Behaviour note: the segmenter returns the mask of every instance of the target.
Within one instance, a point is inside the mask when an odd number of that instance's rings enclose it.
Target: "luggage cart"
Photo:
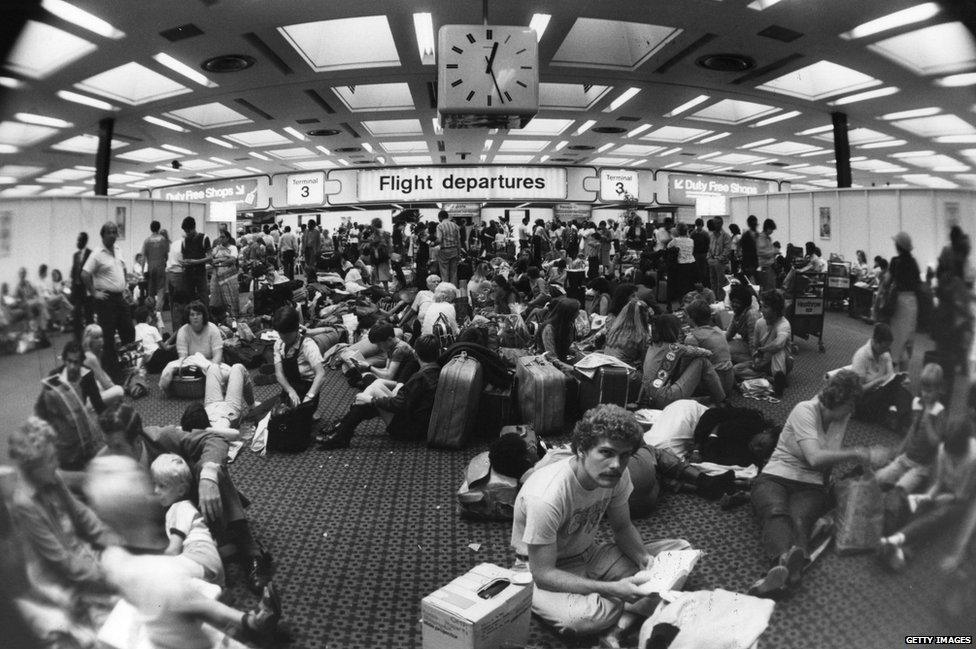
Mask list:
[[[845,307],[845,301],[849,301],[852,282],[851,279],[851,266],[850,262],[829,262],[827,273],[826,298],[827,304],[832,310],[842,311]]]
[[[827,273],[804,273],[800,277],[806,281],[795,281],[796,290],[786,295],[787,305],[786,316],[791,325],[792,337],[800,337],[804,339],[810,336],[816,336],[818,340],[818,349],[820,353],[825,353],[825,346],[823,341],[824,315],[826,310],[827,296]]]

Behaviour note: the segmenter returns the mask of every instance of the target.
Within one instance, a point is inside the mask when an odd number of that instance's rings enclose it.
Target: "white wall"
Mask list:
[[[45,263],[52,269],[59,269],[67,280],[70,274],[72,257],[78,233],[85,230],[89,235],[89,247],[93,249],[100,245],[99,230],[106,221],[116,221],[116,208],[124,207],[126,211],[126,235],[117,245],[122,259],[130,267],[149,232],[149,225],[152,220],[158,220],[174,242],[182,237],[181,222],[186,215],[195,216],[198,229],[213,237],[217,230],[217,223],[204,223],[208,207],[202,203],[184,203],[142,199],[122,199],[107,197],[25,197],[12,199],[0,199],[0,215],[8,211],[11,215],[10,254],[0,258],[0,281],[15,284],[19,267],[27,267],[29,280],[36,279],[38,265]]]
[[[835,252],[852,261],[858,249],[865,250],[870,261],[876,254],[888,258],[895,254],[891,238],[900,231],[908,232],[913,240],[914,254],[922,270],[929,264],[934,265],[943,246],[948,243],[947,204],[957,204],[959,224],[967,233],[976,234],[976,191],[960,190],[900,189],[870,188],[781,193],[732,198],[730,202],[732,221],[744,229],[747,216],[755,213],[761,223],[766,218],[772,218],[777,224],[775,239],[781,242],[784,249],[789,241],[799,246],[810,240],[820,247],[825,256]],[[829,241],[819,238],[820,207],[830,208],[831,217],[831,235]]]

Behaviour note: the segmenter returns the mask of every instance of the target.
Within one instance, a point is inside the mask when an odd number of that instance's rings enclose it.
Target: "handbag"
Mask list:
[[[205,392],[205,383],[206,377],[202,370],[196,365],[185,365],[185,358],[172,380],[170,385],[169,392],[172,397],[180,399],[192,399],[196,400],[203,399]]]
[[[450,345],[454,344],[456,337],[450,324],[450,322],[442,312],[438,316],[432,328],[433,335],[438,339],[441,350],[447,349]]]
[[[275,452],[285,452],[294,453],[304,451],[310,446],[312,438],[312,420],[314,415],[315,401],[308,401],[292,407],[282,403],[275,407],[271,414],[267,429],[267,450]]]
[[[870,551],[876,548],[883,533],[884,519],[884,497],[880,486],[872,472],[868,471],[862,475],[843,479],[836,484],[835,489],[837,505],[835,513],[835,545],[839,554]]]
[[[148,383],[145,370],[140,368],[131,372],[126,378],[123,386],[125,394],[134,399],[142,398],[148,394]]]

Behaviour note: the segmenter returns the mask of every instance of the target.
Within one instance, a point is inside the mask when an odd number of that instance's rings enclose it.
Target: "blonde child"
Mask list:
[[[183,458],[175,454],[167,453],[157,457],[150,467],[155,496],[166,510],[165,527],[169,542],[165,554],[178,556],[186,566],[191,576],[222,586],[224,582],[224,569],[215,542],[199,510],[187,497],[191,490],[193,476],[190,468]]]

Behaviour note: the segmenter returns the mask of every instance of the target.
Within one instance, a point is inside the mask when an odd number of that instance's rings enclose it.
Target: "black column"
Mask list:
[[[847,129],[847,117],[845,113],[839,112],[831,113],[833,129],[833,137],[838,188],[847,188],[851,187],[852,182],[850,162],[850,148]]]
[[[94,194],[98,196],[106,196],[108,187],[108,177],[110,169],[111,143],[114,130],[114,118],[104,118],[99,121],[99,139],[96,157],[96,165]]]

